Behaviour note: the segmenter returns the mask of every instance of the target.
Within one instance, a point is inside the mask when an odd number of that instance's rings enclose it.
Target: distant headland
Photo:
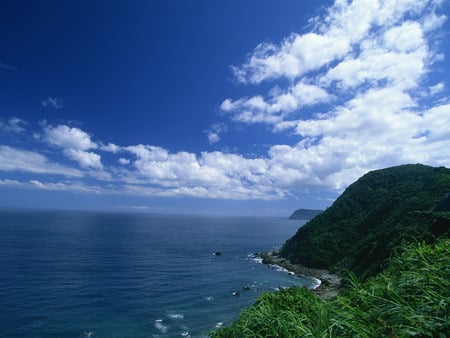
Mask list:
[[[318,215],[324,211],[322,210],[308,209],[304,209],[302,208],[293,212],[289,218],[289,219],[296,220],[310,220],[317,216]]]

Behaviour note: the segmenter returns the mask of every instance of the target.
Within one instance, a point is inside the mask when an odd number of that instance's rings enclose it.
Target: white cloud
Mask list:
[[[118,161],[119,163],[123,165],[127,165],[130,164],[131,160],[130,162],[130,159],[123,158],[119,158]]]
[[[43,189],[41,190],[60,191],[82,192],[87,193],[105,193],[104,189],[97,186],[90,186],[79,182],[75,183],[53,182],[44,182],[37,180],[29,180],[28,185],[34,188]],[[22,185],[26,185],[23,182]]]
[[[63,154],[69,158],[79,163],[80,167],[87,168],[102,169],[101,156],[93,152],[89,152],[88,150],[98,148],[98,145],[92,141],[90,135],[78,128],[71,128],[65,125],[61,125],[54,127],[50,125],[45,127],[45,139],[49,144],[54,145],[63,149]],[[103,150],[111,151],[117,149],[112,143],[107,146],[103,147]]]
[[[315,25],[314,31],[303,34],[293,33],[280,44],[265,43],[258,46],[243,65],[233,68],[236,79],[242,82],[258,84],[264,81],[278,81],[288,77],[291,81],[286,90],[276,85],[267,96],[255,95],[249,98],[227,99],[223,101],[220,108],[223,112],[228,113],[233,121],[247,124],[264,123],[273,125],[273,130],[279,132],[298,125],[296,121],[306,110],[323,103],[333,103],[334,107],[345,106],[346,102],[372,88],[389,88],[403,91],[405,96],[422,85],[424,79],[430,71],[432,63],[442,58],[430,47],[433,31],[442,26],[445,17],[435,14],[440,1],[420,0],[385,1],[371,0],[362,0],[346,1],[336,0],[324,17],[317,17],[311,20]],[[440,86],[429,88],[430,93],[434,94],[439,90]],[[322,115],[331,115],[325,111]]]
[[[100,148],[102,151],[114,153],[114,154],[119,152],[123,149],[121,147],[113,143],[109,143],[106,145],[101,145]]]
[[[24,132],[26,130],[25,127],[27,124],[27,122],[19,118],[15,117],[12,117],[5,121],[1,120],[0,121],[0,131],[6,132],[9,133],[15,133],[19,134]]]
[[[132,163],[137,171],[127,172],[127,176],[124,180],[130,182],[127,186],[127,191],[144,195],[167,196],[193,196],[209,198],[246,199],[254,198],[267,199],[280,198],[286,194],[285,190],[274,186],[265,177],[267,166],[266,159],[251,159],[235,154],[225,154],[221,152],[204,152],[199,155],[186,152],[171,153],[159,147],[144,145],[127,147],[129,152],[135,155],[137,159]]]
[[[422,26],[424,31],[428,33],[436,30],[442,26],[445,22],[447,18],[445,15],[438,15],[433,11],[427,15],[421,20],[422,22]]]
[[[69,149],[84,150],[94,149],[98,147],[96,143],[91,141],[90,135],[78,128],[74,127],[69,127],[65,125],[61,125],[54,127],[50,125],[45,128],[45,138],[47,142],[51,144],[65,149]]]
[[[336,59],[344,56],[349,51],[350,47],[347,37],[343,35],[337,36],[322,35],[314,33],[308,33],[303,35],[293,34],[289,37],[279,46],[267,43],[261,44],[256,48],[245,64],[240,67],[233,67],[234,74],[240,82],[249,83],[259,83],[265,80],[275,79],[281,77],[286,77],[290,79],[294,79],[312,70],[318,69]]]
[[[426,63],[430,57],[428,49],[423,37],[423,32],[420,25],[416,23],[407,22],[389,29],[385,32],[379,32],[380,36],[376,37],[372,36],[367,39],[361,41],[359,55],[351,56],[340,62],[334,67],[329,69],[325,76],[321,78],[322,84],[330,85],[330,81],[338,81],[341,86],[345,89],[352,88],[362,85],[366,82],[372,86],[383,85],[380,81],[386,80],[388,85],[394,85],[402,88],[406,90],[414,88],[418,85],[419,80],[426,72]]]
[[[22,185],[22,183],[16,180],[4,179],[0,179],[0,185],[11,186],[18,186]]]
[[[63,102],[61,98],[53,97],[49,97],[46,99],[41,101],[42,106],[48,108],[60,109],[63,108]]]
[[[209,131],[207,137],[208,135],[208,140],[210,144],[213,144],[218,142],[219,140],[220,142],[220,137],[218,133],[211,131]]]
[[[445,89],[445,86],[443,82],[441,82],[437,84],[429,87],[430,93],[432,95],[434,95],[441,92]]]
[[[221,136],[220,135],[227,132],[228,128],[226,124],[222,123],[217,123],[212,125],[209,129],[205,131],[207,135],[209,143],[212,144],[216,143],[221,140]]]
[[[79,163],[80,166],[84,168],[89,168],[102,169],[103,165],[102,167],[101,159],[100,155],[94,153],[76,149],[65,149],[64,154],[69,158]]]
[[[227,99],[221,104],[221,109],[227,113],[231,113],[234,121],[246,123],[260,123],[277,124],[282,122],[292,113],[305,106],[309,106],[330,101],[333,96],[328,93],[323,88],[300,81],[296,84],[290,87],[284,92],[277,87],[271,89],[270,98],[266,99],[261,96],[255,96],[248,99],[241,99],[234,101]]]
[[[82,177],[83,173],[80,171],[72,168],[66,167],[56,163],[51,162],[44,156],[38,153],[30,151],[13,148],[9,146],[0,145],[0,170],[10,172],[17,171],[40,174],[53,174],[71,177]]]
[[[450,123],[450,105],[441,105],[425,111],[414,111],[412,103],[408,97],[403,97],[398,93],[385,90],[371,92],[352,101],[345,107],[335,112],[333,116],[322,120],[300,121],[296,131],[305,138],[295,146],[273,146],[270,151],[272,167],[269,173],[273,174],[273,178],[279,185],[292,188],[293,186],[306,187],[312,185],[338,189],[346,186],[362,174],[370,170],[406,163],[415,163],[419,162],[439,166],[450,166],[450,132],[447,127]],[[374,105],[380,100],[383,102],[378,106]]]
[[[321,71],[323,67],[328,66],[333,62],[340,62],[349,56],[354,58],[356,51],[369,41],[374,41],[384,38],[385,47],[392,51],[405,53],[418,50],[424,45],[423,36],[424,31],[428,32],[440,26],[444,20],[444,16],[437,16],[433,10],[436,6],[435,1],[423,0],[386,1],[368,0],[357,0],[349,2],[338,0],[329,9],[327,15],[323,18],[316,18],[312,21],[317,23],[315,32],[306,33],[302,35],[293,33],[279,45],[271,44],[260,44],[249,57],[247,62],[238,67],[233,67],[234,73],[237,79],[242,82],[259,83],[265,80],[272,80],[284,77],[291,79],[297,78],[313,71]],[[415,15],[418,21],[402,21],[404,17]]]
[[[389,49],[394,51],[406,53],[414,51],[420,49],[424,46],[424,41],[423,32],[422,28],[420,24],[416,22],[405,22],[400,25],[392,27],[384,33],[384,46]]]

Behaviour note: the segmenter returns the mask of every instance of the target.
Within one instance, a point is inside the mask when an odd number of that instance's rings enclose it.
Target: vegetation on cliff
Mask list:
[[[399,166],[370,172],[348,187],[332,206],[300,228],[296,234],[286,242],[281,251],[281,255],[294,263],[300,263],[309,267],[339,270],[349,269],[362,279],[381,271],[391,252],[405,240],[410,241],[411,239],[428,241],[448,230],[445,226],[447,218],[446,213],[433,213],[433,210],[445,194],[450,191],[450,169],[442,167],[436,168],[418,164]]]
[[[210,334],[213,338],[232,337],[404,337],[409,336],[432,337],[450,337],[450,286],[450,213],[447,209],[450,189],[450,168],[434,168],[418,164],[401,166],[370,172],[348,187],[332,206],[303,226],[282,248],[281,254],[293,263],[300,263],[313,268],[333,269],[347,275],[345,286],[335,298],[326,300],[317,298],[309,291],[303,288],[293,288],[263,294],[252,307],[242,312],[234,323]]]
[[[212,338],[289,337],[406,337],[412,336],[427,337],[450,337],[450,290],[449,286],[450,274],[450,239],[442,238],[431,244],[415,243],[403,248],[400,254],[391,258],[387,267],[383,272],[360,283],[354,274],[349,276],[348,287],[332,300],[323,300],[316,297],[307,289],[295,287],[275,292],[264,293],[251,308],[244,310],[230,326],[211,333]]]

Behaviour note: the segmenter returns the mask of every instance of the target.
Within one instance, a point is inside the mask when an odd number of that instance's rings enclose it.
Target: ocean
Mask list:
[[[205,337],[208,331],[229,323],[246,307],[250,306],[258,295],[265,291],[295,285],[313,286],[316,280],[293,276],[283,270],[261,264],[251,253],[275,249],[296,232],[303,222],[278,218],[198,216],[47,211],[0,211],[0,337],[108,337]]]

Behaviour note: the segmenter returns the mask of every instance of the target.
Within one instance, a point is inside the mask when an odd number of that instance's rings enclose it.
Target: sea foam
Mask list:
[[[169,312],[168,316],[170,319],[175,320],[182,320],[184,319],[184,315],[182,314],[172,313],[174,314],[170,313]]]
[[[168,326],[167,326],[161,323],[164,321],[161,319],[157,319],[159,320],[155,320],[155,325],[154,323],[155,328],[159,330],[160,332],[166,334],[168,330]]]

